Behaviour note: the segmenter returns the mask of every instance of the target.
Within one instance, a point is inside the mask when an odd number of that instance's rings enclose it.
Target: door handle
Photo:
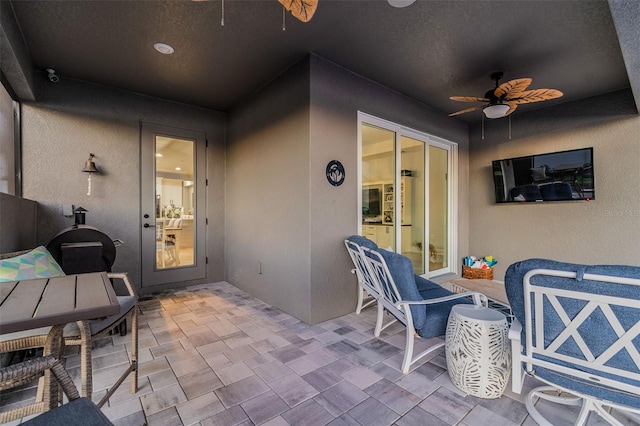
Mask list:
[[[155,227],[157,226],[155,225],[151,225],[147,223],[146,222],[143,226],[144,228]]]

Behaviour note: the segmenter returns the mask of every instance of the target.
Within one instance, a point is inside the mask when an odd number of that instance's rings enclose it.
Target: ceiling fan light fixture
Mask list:
[[[509,110],[510,106],[503,104],[495,104],[487,107],[483,109],[483,112],[487,118],[492,119],[500,118],[504,117]]]
[[[392,6],[398,8],[403,8],[412,5],[417,0],[388,0],[388,3]]]

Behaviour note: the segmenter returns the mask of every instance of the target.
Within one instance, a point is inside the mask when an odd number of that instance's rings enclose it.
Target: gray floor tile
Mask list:
[[[346,381],[342,381],[336,385],[324,391],[313,399],[335,416],[339,416],[352,408],[367,399],[368,395],[352,384]]]
[[[218,389],[215,391],[218,396],[224,405],[228,408],[232,407],[270,390],[269,387],[257,376],[254,375]]]
[[[382,379],[364,390],[367,394],[372,396],[399,414],[403,415],[420,403],[421,399],[405,389],[385,379]]]
[[[272,389],[291,407],[293,407],[306,400],[318,394],[318,391],[300,377],[292,374],[277,380],[269,384]]]
[[[174,426],[179,426],[183,425],[183,424],[177,411],[176,407],[171,407],[159,412],[152,415],[147,415],[147,421],[149,426],[165,426],[169,425]]]
[[[178,404],[176,408],[181,419],[184,425],[191,425],[199,422],[201,419],[210,417],[225,410],[225,408],[213,392],[209,392],[179,404]]]
[[[374,398],[370,397],[347,412],[348,414],[361,424],[369,426],[383,426],[392,425],[400,416],[392,410]]]
[[[275,417],[288,410],[289,406],[275,393],[273,391],[269,391],[245,402],[240,405],[242,407],[252,421],[256,424],[261,424]]]
[[[278,361],[273,361],[268,363],[259,365],[254,368],[255,373],[259,375],[264,381],[268,383],[293,373],[293,371],[285,365]]]
[[[188,399],[191,399],[219,388],[223,387],[224,385],[215,373],[212,370],[208,369],[203,371],[198,371],[181,377],[177,379],[179,382]]]
[[[142,406],[146,414],[149,416],[176,405],[187,400],[186,396],[180,386],[176,384],[159,390],[143,396],[141,399]]]
[[[321,426],[326,424],[333,420],[334,416],[312,399],[310,399],[300,404],[281,415],[283,419],[287,421],[288,424],[292,425]]]
[[[343,425],[454,425],[458,426],[507,425],[535,426],[523,405],[524,395],[536,383],[526,382],[522,395],[513,394],[508,388],[501,399],[486,400],[468,396],[454,386],[446,372],[446,360],[443,349],[438,349],[417,363],[406,376],[399,369],[404,355],[405,329],[401,324],[394,324],[383,332],[379,339],[372,336],[376,315],[375,308],[310,326],[224,282],[193,286],[188,289],[160,295],[140,302],[139,355],[140,390],[133,396],[129,391],[130,378],[118,389],[104,408],[116,425],[176,425],[187,424],[236,426]],[[127,364],[131,348],[131,336],[115,336],[94,341],[94,399],[98,400],[114,382]],[[36,385],[11,394],[3,393],[0,402],[0,411],[34,397]],[[560,425],[571,422],[575,413],[544,402],[538,402],[541,409]],[[79,377],[78,347],[69,347],[67,351],[67,367],[77,383]],[[415,353],[443,339],[417,339]],[[593,415],[587,426],[601,426],[602,420]]]
[[[225,410],[219,413],[205,419],[200,422],[201,426],[235,426],[249,419],[245,411],[238,405],[231,408]]]
[[[473,408],[475,405],[471,397],[463,397],[445,388],[442,387],[430,395],[419,404],[419,407],[441,419],[449,424],[456,424],[466,416]]]

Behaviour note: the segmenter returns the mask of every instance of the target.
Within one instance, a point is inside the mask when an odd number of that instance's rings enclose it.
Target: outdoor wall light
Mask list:
[[[93,162],[94,154],[92,153],[91,152],[89,158],[86,162],[84,167],[82,171],[88,173],[88,188],[87,195],[90,196],[91,194],[91,177],[93,173],[99,173],[99,171],[96,167],[94,160]]]

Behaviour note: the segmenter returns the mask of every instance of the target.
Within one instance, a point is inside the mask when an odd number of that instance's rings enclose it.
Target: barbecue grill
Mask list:
[[[74,225],[62,230],[54,236],[47,246],[48,250],[60,265],[66,274],[71,274],[106,271],[110,272],[116,257],[116,247],[123,243],[119,240],[113,240],[106,234],[94,227],[86,225]]]

